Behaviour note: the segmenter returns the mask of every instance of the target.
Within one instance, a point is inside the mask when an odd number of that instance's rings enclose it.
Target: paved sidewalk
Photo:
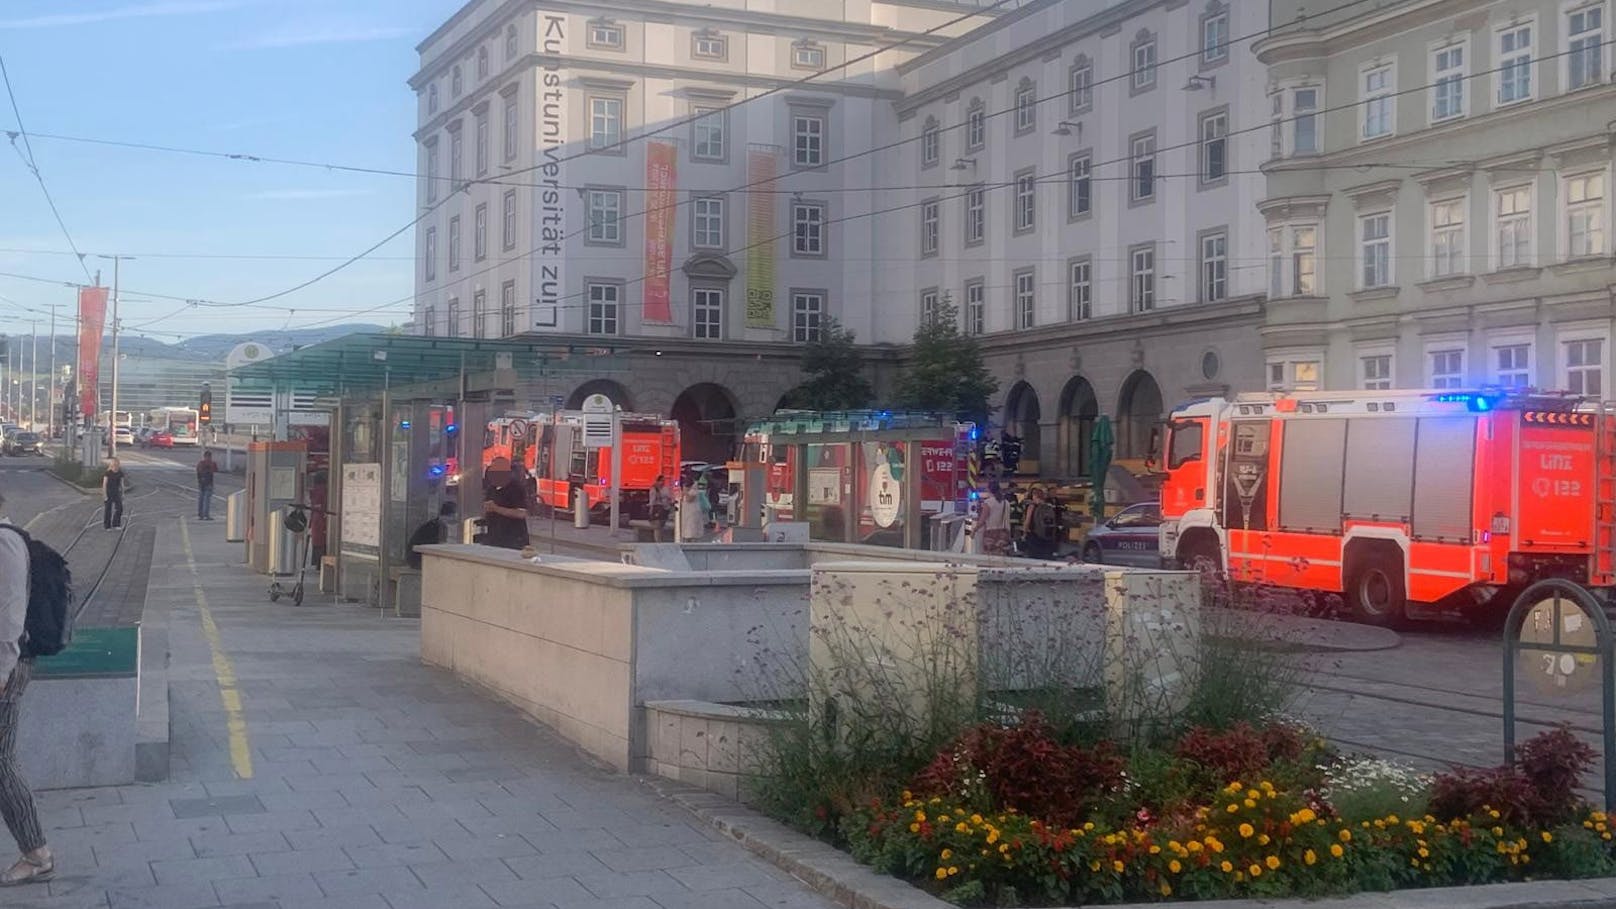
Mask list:
[[[149,590],[153,603],[168,606],[172,627],[173,778],[166,784],[43,793],[41,801],[62,876],[47,886],[0,894],[6,909],[203,909],[476,909],[480,907],[559,907],[563,909],[820,909],[831,904],[648,793],[634,781],[593,766],[542,728],[418,662],[418,624],[314,597],[302,609],[267,602],[264,580],[238,566],[240,546],[222,541],[223,521],[204,524],[170,518],[159,528]]]

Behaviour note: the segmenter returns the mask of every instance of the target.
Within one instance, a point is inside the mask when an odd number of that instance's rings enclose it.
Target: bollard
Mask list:
[[[579,487],[574,493],[574,528],[579,529],[587,529],[590,525],[588,498],[586,491]]]

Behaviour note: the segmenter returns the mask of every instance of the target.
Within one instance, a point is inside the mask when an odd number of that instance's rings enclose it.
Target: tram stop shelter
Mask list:
[[[406,568],[406,542],[414,529],[437,515],[444,501],[460,501],[461,517],[473,517],[481,501],[483,429],[494,415],[530,403],[522,398],[544,387],[568,387],[618,370],[616,354],[537,340],[445,338],[387,334],[353,334],[246,365],[230,374],[234,388],[276,392],[276,400],[315,394],[318,406],[330,412],[330,470],[323,489],[327,519],[327,546],[323,568],[335,568],[335,591],[345,598],[407,613],[419,605],[418,575]],[[302,488],[320,489],[320,477]]]
[[[976,436],[974,426],[938,414],[886,411],[802,412],[783,411],[748,428],[745,459],[769,464],[772,479],[767,505],[776,520],[806,521],[810,540],[859,543],[914,549],[933,548],[929,523],[940,515],[964,514],[969,491],[965,467],[966,451]]]

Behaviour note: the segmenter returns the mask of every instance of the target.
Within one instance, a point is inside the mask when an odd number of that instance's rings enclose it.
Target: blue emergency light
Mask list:
[[[1479,413],[1491,411],[1496,403],[1497,397],[1483,394],[1469,393],[1450,393],[1435,396],[1435,400],[1440,403],[1464,403],[1470,411]]]

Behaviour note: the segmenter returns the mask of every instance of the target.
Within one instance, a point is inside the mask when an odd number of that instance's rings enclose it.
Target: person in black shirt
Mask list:
[[[126,486],[126,478],[118,458],[114,457],[108,460],[103,479],[102,489],[104,498],[104,529],[111,530],[122,526],[124,509],[124,494]]]
[[[453,523],[456,513],[456,504],[452,502],[444,502],[440,507],[438,515],[418,527],[408,541],[406,560],[409,567],[417,569],[421,568],[422,556],[415,548],[419,546],[440,544],[446,541],[449,530]]]
[[[527,499],[527,485],[524,479],[513,471],[510,460],[499,456],[491,462],[484,472],[488,483],[484,504],[484,516],[487,529],[486,540],[488,545],[503,548],[520,550],[529,544]]]

